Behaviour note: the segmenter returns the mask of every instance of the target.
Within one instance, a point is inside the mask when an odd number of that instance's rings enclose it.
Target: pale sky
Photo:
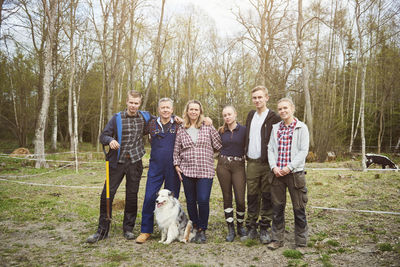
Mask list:
[[[166,8],[168,12],[177,13],[185,12],[184,7],[191,4],[197,8],[195,9],[201,9],[206,14],[214,20],[219,33],[223,36],[227,34],[233,34],[239,29],[239,25],[236,21],[232,11],[236,12],[239,5],[242,8],[246,8],[248,6],[248,2],[244,0],[166,0]]]
[[[166,9],[166,13],[171,15],[175,13],[184,13],[187,6],[191,4],[197,8],[195,9],[201,9],[206,14],[214,20],[218,31],[221,36],[232,35],[238,31],[242,29],[239,23],[237,22],[233,13],[237,13],[239,7],[242,12],[245,12],[252,7],[248,0],[166,0],[165,9]],[[310,4],[311,0],[303,0],[303,10]],[[297,5],[297,1],[293,0],[290,1],[294,1],[294,5],[298,6]],[[159,0],[155,0],[158,1],[162,2]]]

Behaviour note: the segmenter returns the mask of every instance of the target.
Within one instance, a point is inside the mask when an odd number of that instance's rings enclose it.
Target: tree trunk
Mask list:
[[[78,172],[78,154],[77,156],[78,150],[78,116],[77,99],[76,92],[74,89],[72,93],[73,112],[74,116],[73,117],[73,123],[74,127],[73,134],[73,143],[74,147],[73,148],[75,163],[75,170],[77,174]]]
[[[305,100],[306,118],[307,118],[306,122],[308,126],[310,135],[310,145],[312,149],[314,147],[313,128],[313,118],[312,113],[311,100],[309,88],[309,72],[308,65],[304,50],[302,37],[303,19],[302,4],[302,0],[298,0],[298,13],[297,36],[297,40],[301,58],[302,66],[303,87],[305,96]]]
[[[349,152],[352,152],[354,140],[356,136],[356,134],[354,134],[355,129],[354,127],[355,119],[355,115],[357,96],[358,78],[358,73],[359,69],[358,62],[358,58],[357,56],[356,65],[355,83],[354,86],[354,95],[352,113],[351,132],[350,139]]]
[[[143,101],[142,108],[145,109],[147,105],[149,97],[149,94],[152,87],[153,78],[155,74],[156,70],[157,72],[157,79],[156,83],[157,89],[156,87],[157,93],[156,91],[157,100],[158,102],[159,96],[159,89],[161,69],[161,58],[162,54],[161,50],[160,43],[162,28],[164,12],[165,0],[162,0],[161,12],[156,41],[154,45],[154,58],[153,60],[151,72],[148,84],[146,88],[145,95]]]
[[[365,116],[364,112],[365,102],[365,82],[366,76],[365,78],[366,69],[366,65],[363,60],[361,60],[362,64],[361,77],[361,97],[360,101],[361,101],[360,105],[361,125],[361,132],[362,152],[362,167],[363,171],[366,171],[366,150],[365,129]]]
[[[57,142],[58,124],[58,108],[57,95],[55,92],[53,95],[53,122],[52,126],[53,126],[52,130],[51,147],[52,151],[54,151],[54,153],[57,149]]]
[[[100,151],[100,144],[99,142],[100,136],[102,132],[103,127],[104,101],[104,96],[106,83],[105,78],[105,64],[103,64],[103,78],[102,89],[100,99],[100,104],[99,117],[98,130],[96,146],[96,151]]]
[[[361,12],[361,8],[359,0],[356,0],[355,12],[357,29],[359,40],[359,53],[361,68],[361,92],[360,107],[361,127],[361,131],[362,153],[362,167],[363,171],[366,171],[366,150],[365,129],[365,116],[364,112],[365,102],[365,95],[366,65],[364,55],[363,40],[363,36],[361,27],[360,22]]]
[[[41,107],[39,111],[35,133],[34,149],[36,158],[37,160],[35,166],[37,168],[46,167],[48,166],[45,159],[45,143],[44,136],[48,114],[49,105],[50,101],[50,89],[51,85],[52,49],[53,35],[55,27],[57,4],[57,0],[49,0],[49,2],[46,0],[42,0],[43,5],[45,13],[45,16],[47,16],[47,23],[46,46],[44,52],[44,75],[42,91],[42,100]]]

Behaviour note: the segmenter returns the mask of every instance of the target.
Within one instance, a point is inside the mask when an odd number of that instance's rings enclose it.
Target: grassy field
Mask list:
[[[102,154],[86,153],[80,155],[81,163],[78,174],[68,163],[55,161],[51,163],[50,169],[34,169],[31,161],[24,159],[13,159],[3,155],[0,160],[0,266],[200,266],[400,266],[400,215],[362,212],[360,210],[400,212],[400,172],[367,172],[335,170],[317,170],[312,168],[327,167],[349,167],[357,165],[357,162],[326,163],[322,164],[308,164],[307,184],[309,191],[309,200],[307,211],[310,230],[310,240],[306,248],[293,250],[293,217],[290,200],[286,210],[286,238],[284,247],[275,251],[269,251],[266,246],[256,242],[241,243],[238,238],[232,243],[225,243],[226,228],[223,215],[222,196],[218,181],[214,179],[211,201],[211,210],[207,244],[183,244],[175,242],[168,246],[159,244],[160,233],[156,227],[150,241],[142,245],[124,239],[122,235],[122,223],[123,211],[121,207],[115,207],[110,238],[93,245],[85,243],[86,238],[96,230],[99,204],[99,197],[105,177],[105,170]],[[145,169],[141,183],[139,197],[139,210],[142,205],[147,169]],[[69,154],[58,154],[48,157],[54,160],[72,160]],[[124,197],[125,187],[123,183],[116,196],[116,202],[120,202]],[[139,211],[134,233],[139,235],[141,215]],[[321,209],[320,207],[347,209],[343,211]],[[180,199],[185,207],[185,200],[182,192]],[[147,154],[144,162],[148,161]]]

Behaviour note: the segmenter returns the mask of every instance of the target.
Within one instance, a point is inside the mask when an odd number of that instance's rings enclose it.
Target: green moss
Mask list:
[[[297,259],[301,259],[303,256],[303,255],[300,251],[294,250],[284,250],[282,254],[287,258]]]
[[[391,251],[393,250],[393,246],[389,243],[382,243],[378,244],[378,249],[381,251]]]

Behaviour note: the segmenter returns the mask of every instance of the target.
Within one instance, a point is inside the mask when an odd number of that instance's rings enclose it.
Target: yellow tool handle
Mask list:
[[[106,198],[109,198],[110,196],[109,181],[109,161],[106,161]]]

